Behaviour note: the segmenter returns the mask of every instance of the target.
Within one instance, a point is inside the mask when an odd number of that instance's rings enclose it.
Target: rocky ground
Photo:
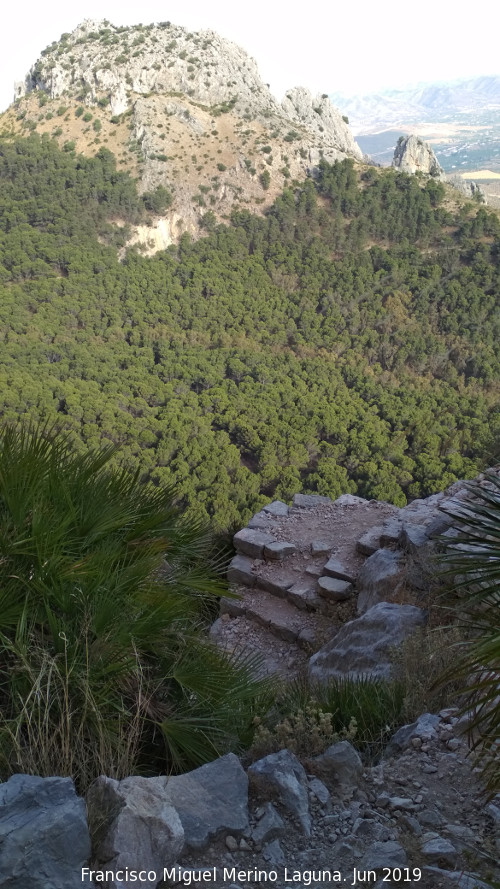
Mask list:
[[[481,790],[456,713],[451,708],[433,719],[423,719],[404,737],[399,733],[404,750],[393,744],[379,764],[357,768],[355,762],[344,762],[342,773],[320,767],[312,760],[308,764],[324,781],[309,773],[309,807],[311,825],[309,837],[284,801],[284,794],[264,792],[250,779],[250,827],[240,836],[227,833],[205,851],[184,856],[179,863],[186,868],[216,868],[217,878],[211,885],[221,887],[233,882],[243,887],[266,884],[264,875],[276,871],[276,886],[293,885],[292,873],[297,872],[295,885],[326,886],[332,884],[327,872],[340,874],[336,884],[361,886],[367,883],[375,886],[418,885],[426,889],[472,888],[483,885],[470,874],[494,875],[500,853],[500,800],[488,805],[481,796]],[[238,879],[224,880],[234,867]],[[254,879],[256,871],[261,871],[260,879]]]
[[[310,749],[298,758],[286,748],[270,754],[250,753],[241,761],[232,753],[182,776],[130,777],[120,782],[102,776],[91,786],[85,801],[77,798],[71,780],[16,775],[0,787],[0,885],[15,889],[72,889],[84,884],[95,889],[120,889],[139,884],[145,889],[200,884],[226,889],[347,886],[419,886],[425,889],[484,889],[500,876],[500,795],[487,800],[468,745],[466,720],[453,705],[400,728],[385,747],[361,756],[345,738],[320,753]],[[228,573],[238,598],[226,600],[211,633],[220,645],[235,650],[262,654],[261,670],[287,677],[302,672],[319,679],[366,674],[389,676],[394,666],[393,647],[427,619],[436,537],[455,535],[447,510],[465,505],[470,493],[464,483],[403,508],[345,495],[334,502],[309,495],[296,495],[291,506],[276,501],[263,508],[235,538],[237,552]],[[142,880],[114,876],[128,869],[150,874]]]
[[[335,500],[297,495],[291,507],[276,502],[263,509],[235,539],[237,553],[229,573],[240,600],[226,600],[211,635],[224,647],[261,653],[267,672],[288,676],[311,670],[311,654],[337,633],[337,638],[376,605],[410,603],[425,616],[436,536],[453,533],[445,509],[456,508],[468,495],[464,484],[458,483],[447,491],[399,510],[389,504],[348,496]],[[320,798],[310,784],[311,836],[305,836],[283,810],[284,826],[268,845],[258,842],[260,818],[267,817],[258,796],[254,797],[250,828],[239,841],[228,835],[201,857],[190,856],[182,862],[187,866],[234,867],[242,871],[276,868],[283,886],[284,870],[338,870],[348,886],[356,870],[363,874],[381,865],[401,869],[380,885],[416,884],[434,889],[451,886],[473,889],[475,882],[462,874],[477,870],[484,874],[492,871],[500,853],[499,806],[485,804],[457,713],[452,708],[416,728],[404,750],[393,744],[379,763],[367,765],[358,784],[351,786],[347,797],[339,798],[338,789],[329,785],[332,796]],[[333,586],[333,595],[320,588],[321,580],[331,575],[346,586]],[[346,673],[352,671],[352,654],[346,645]],[[377,881],[361,875],[354,885]],[[314,884],[328,885],[316,875]],[[254,881],[239,879],[242,887]],[[331,674],[339,675],[338,663]]]
[[[227,573],[237,598],[222,600],[220,619],[212,627],[211,634],[218,644],[231,651],[246,651],[262,657],[264,671],[289,677],[303,672],[310,658],[348,622],[379,602],[424,606],[431,582],[429,550],[433,547],[432,536],[447,530],[450,520],[439,507],[451,503],[453,496],[460,497],[463,487],[454,492],[443,493],[400,509],[388,503],[344,495],[333,502],[329,498],[310,495],[296,495],[291,506],[276,501],[263,508],[234,539],[237,554]]]

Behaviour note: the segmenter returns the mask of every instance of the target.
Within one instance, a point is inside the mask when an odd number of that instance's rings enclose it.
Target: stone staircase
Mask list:
[[[237,598],[224,598],[221,603],[221,616],[212,629],[212,637],[222,646],[231,650],[241,649],[263,655],[272,673],[297,669],[348,620],[356,614],[356,579],[369,550],[366,544],[357,545],[377,523],[380,527],[399,511],[389,504],[344,495],[334,502],[326,497],[296,494],[290,507],[278,500],[264,507],[234,538],[236,552],[228,571],[228,580]]]
[[[361,629],[362,644],[375,645],[384,636],[399,635],[399,621],[409,619],[413,630],[416,610],[425,621],[425,599],[432,584],[432,554],[437,536],[454,533],[446,510],[455,508],[469,496],[465,482],[457,482],[444,492],[399,508],[382,501],[367,500],[348,494],[335,499],[314,495],[295,494],[291,506],[277,500],[265,506],[234,537],[235,555],[228,568],[228,579],[234,596],[221,599],[220,616],[211,629],[211,636],[220,646],[232,652],[261,655],[266,671],[292,675],[302,669],[311,656],[341,633],[346,623],[359,638],[359,620],[367,614],[367,622]],[[364,629],[369,623],[367,612],[382,603],[389,603],[389,608],[372,615],[378,628]],[[414,605],[412,615],[396,609]],[[355,645],[353,636],[346,649]]]

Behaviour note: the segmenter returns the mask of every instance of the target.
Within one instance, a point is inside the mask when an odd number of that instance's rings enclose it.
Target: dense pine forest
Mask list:
[[[35,137],[0,141],[0,413],[5,421],[24,415],[56,423],[89,447],[110,440],[122,443],[117,461],[139,470],[142,478],[175,485],[182,505],[193,515],[211,516],[219,529],[234,527],[275,496],[285,500],[301,489],[334,497],[345,491],[402,504],[408,499],[429,495],[460,477],[471,477],[483,461],[492,460],[500,430],[498,383],[500,340],[500,225],[498,217],[477,205],[458,206],[439,182],[356,166],[350,161],[321,165],[316,178],[291,184],[263,217],[241,209],[222,226],[209,210],[201,217],[206,236],[194,242],[184,234],[177,246],[149,258],[125,246],[131,225],[146,222],[170,200],[165,190],[138,196],[134,181],[116,169],[112,153],[102,148],[93,159],[76,156],[69,143],[62,152],[51,139]]]

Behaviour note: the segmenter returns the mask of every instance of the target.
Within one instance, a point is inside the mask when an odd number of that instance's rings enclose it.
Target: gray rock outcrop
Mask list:
[[[483,204],[487,203],[486,197],[483,190],[478,183],[472,180],[465,179],[458,175],[452,174],[446,176],[446,182],[462,194],[469,199],[479,200]]]
[[[84,122],[94,118],[92,126],[113,149],[123,148],[122,160],[138,179],[139,192],[152,191],[162,185],[172,196],[171,205],[160,211],[157,218],[133,227],[127,242],[150,254],[178,241],[183,232],[193,235],[227,217],[233,207],[248,203],[263,210],[288,183],[313,173],[322,158],[331,163],[349,157],[361,160],[363,156],[339,110],[332,105],[326,94],[314,97],[301,86],[290,90],[281,104],[262,80],[255,61],[242,48],[209,30],[194,33],[168,22],[130,27],[116,27],[107,21],[85,20],[72,32],[66,34],[46,48],[26,76],[24,84],[16,84],[16,97],[35,126],[45,129],[34,94],[43,92],[50,101],[46,114],[61,114],[58,140],[74,142],[77,151],[88,151],[90,138]]]
[[[46,778],[17,774],[0,786],[0,886],[10,889],[48,889],[75,889],[82,886],[81,868],[88,866],[91,850],[90,837],[86,819],[85,801],[77,797],[73,783],[70,778]],[[87,881],[86,886],[94,886],[92,882]]]
[[[198,134],[210,131],[214,124],[213,117],[228,113],[237,117],[283,128],[288,143],[292,175],[301,165],[303,172],[322,157],[331,161],[348,156],[361,160],[362,154],[342,116],[326,95],[314,97],[301,86],[290,90],[280,104],[261,79],[255,60],[240,47],[210,30],[193,33],[169,22],[119,29],[107,21],[85,20],[76,29],[48,47],[27,74],[23,85],[16,84],[16,98],[35,90],[46,92],[52,99],[83,95],[88,106],[104,101],[115,116],[131,111],[134,136],[142,145],[148,165],[149,187],[163,167],[154,157],[165,148],[154,134],[157,97],[162,97],[162,112],[166,101],[168,115],[177,119]],[[187,110],[183,97],[191,100],[191,106]]]
[[[425,141],[416,135],[411,135],[405,138],[401,136],[395,148],[392,166],[398,170],[410,174],[414,174],[420,172],[438,178],[443,177],[443,171],[433,151]]]

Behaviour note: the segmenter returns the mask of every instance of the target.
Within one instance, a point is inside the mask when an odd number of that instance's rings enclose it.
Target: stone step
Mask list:
[[[309,649],[320,643],[326,620],[325,616],[314,609],[328,605],[309,587],[299,588],[301,584],[296,584],[297,589],[290,589],[292,600],[280,598],[265,590],[257,589],[239,588],[240,598],[236,599],[228,598],[221,599],[220,614],[227,615],[231,618],[242,618],[266,628],[274,637],[289,643],[294,643],[300,647]]]
[[[321,596],[331,602],[340,602],[345,601],[350,598],[353,590],[353,585],[347,581],[338,579],[337,577],[324,576],[319,579],[318,584],[318,591]]]
[[[290,643],[282,640],[272,633],[268,627],[251,620],[244,615],[231,618],[225,613],[211,626],[210,635],[213,641],[222,649],[240,656],[254,656],[259,653],[263,654],[263,662],[261,667],[257,667],[256,677],[268,675],[276,675],[288,680],[295,675],[304,673],[310,656],[317,646],[313,646],[314,638],[311,632],[311,645],[307,649],[304,642],[303,647],[295,642]],[[304,638],[308,632],[304,631]]]
[[[295,609],[312,611],[318,610],[322,604],[318,589],[318,579],[317,575],[301,574],[289,569],[285,565],[275,562],[271,576],[265,576],[259,573],[260,566],[248,556],[238,554],[231,560],[227,576],[231,585],[241,585],[249,589],[256,589],[269,594],[278,599],[286,599]]]

